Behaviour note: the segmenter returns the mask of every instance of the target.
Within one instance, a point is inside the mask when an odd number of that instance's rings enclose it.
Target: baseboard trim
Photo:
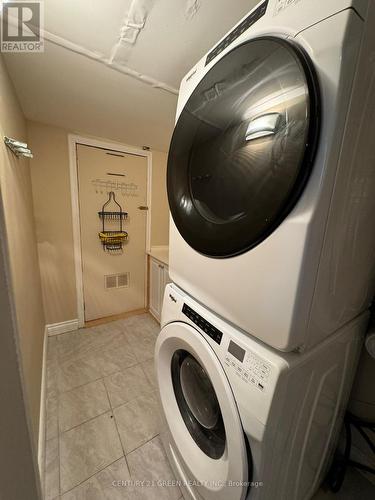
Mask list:
[[[72,319],[74,320],[70,320],[63,322],[52,324],[46,325],[46,328],[49,336],[57,335],[69,332],[75,330],[79,329],[79,324],[78,319]]]
[[[157,313],[156,315],[150,307],[148,310],[148,311],[152,316],[159,324],[160,326],[161,322],[161,318],[157,316]]]
[[[85,328],[89,328],[91,327],[109,323],[115,321],[123,319],[126,319],[130,317],[147,313],[149,311],[145,308],[141,308],[143,309],[139,309],[119,314],[101,318],[93,320],[87,321],[85,323]]]
[[[48,330],[46,325],[44,332],[42,366],[41,387],[40,406],[39,425],[38,448],[38,461],[39,471],[42,488],[43,490],[44,482],[44,473],[45,449],[46,427],[46,396],[47,374],[47,359],[48,337]]]

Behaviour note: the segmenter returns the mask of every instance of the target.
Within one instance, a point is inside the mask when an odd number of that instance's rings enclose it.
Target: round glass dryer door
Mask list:
[[[319,118],[319,98],[317,81],[311,64],[304,52],[294,44],[274,37],[262,37],[240,45],[225,56],[207,73],[189,98],[176,124],[169,151],[167,181],[169,203],[174,222],[185,241],[198,252],[214,257],[228,257],[240,254],[254,247],[271,234],[289,213],[300,196],[310,173],[318,140]]]

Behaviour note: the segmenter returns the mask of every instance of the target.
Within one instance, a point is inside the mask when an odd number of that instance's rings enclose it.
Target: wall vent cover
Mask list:
[[[129,273],[122,273],[117,276],[117,287],[119,288],[128,287],[129,285]]]
[[[126,273],[122,273],[113,275],[108,275],[104,277],[105,289],[123,288],[128,287],[129,287],[129,272],[124,272]]]

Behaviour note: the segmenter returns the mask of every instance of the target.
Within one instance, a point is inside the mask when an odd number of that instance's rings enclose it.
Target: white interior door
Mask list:
[[[89,146],[77,145],[78,188],[79,194],[83,287],[85,311],[85,321],[123,313],[145,307],[146,261],[146,231],[148,211],[143,209],[147,204],[147,157],[107,150]],[[128,234],[128,240],[124,243],[122,251],[105,251],[98,235],[102,230],[102,222],[98,214],[109,198],[110,191],[114,193],[116,200],[121,206],[122,210],[128,213],[128,218],[122,222],[123,228]],[[105,229],[111,231],[119,229],[119,220],[105,220]],[[105,210],[118,211],[119,207],[112,200]]]

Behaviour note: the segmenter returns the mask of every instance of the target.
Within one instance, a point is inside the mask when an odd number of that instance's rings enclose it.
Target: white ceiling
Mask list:
[[[256,0],[129,0],[45,0],[45,52],[41,54],[5,54],[6,63],[20,100],[25,115],[29,119],[134,145],[147,145],[160,150],[167,150],[173,127],[177,97],[176,93],[181,79],[194,64],[243,16],[256,4]],[[122,42],[118,44],[121,31],[125,24],[125,36],[136,37],[135,43]],[[136,29],[131,27],[136,23],[145,25]],[[129,76],[129,72],[141,75]],[[144,77],[149,83],[141,82]],[[155,88],[155,81],[161,88]]]

